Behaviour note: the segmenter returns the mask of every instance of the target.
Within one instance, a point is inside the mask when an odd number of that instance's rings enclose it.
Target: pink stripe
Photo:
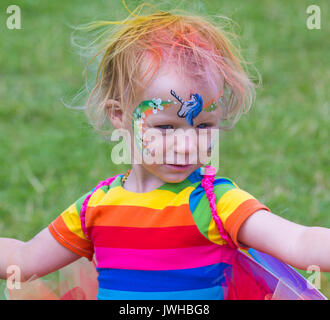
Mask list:
[[[227,245],[221,246],[214,244],[203,246],[198,246],[186,248],[170,249],[136,249],[116,248],[94,247],[95,251],[96,259],[98,263],[97,267],[102,268],[110,268],[136,270],[167,270],[184,269],[200,267],[222,262],[231,264],[232,257],[236,250],[231,249]]]

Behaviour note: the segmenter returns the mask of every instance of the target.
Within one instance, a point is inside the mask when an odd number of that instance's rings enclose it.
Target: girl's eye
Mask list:
[[[158,125],[160,126],[156,126],[156,128],[163,129],[173,129],[173,126],[171,125]]]
[[[202,128],[200,129],[206,128],[210,125],[206,123],[202,123],[198,125],[197,124],[197,128]]]

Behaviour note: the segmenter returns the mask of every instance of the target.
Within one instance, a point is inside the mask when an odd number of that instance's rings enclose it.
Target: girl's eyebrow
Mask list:
[[[161,114],[163,115],[158,115],[153,118],[151,117],[152,115],[150,116],[148,120],[153,121],[178,121],[182,118],[176,117],[178,116],[169,115]]]
[[[172,98],[164,99],[162,99],[160,98],[163,103],[165,103],[169,104],[175,102],[176,100]],[[141,104],[143,102],[152,102],[154,98],[150,98],[150,99],[141,100]]]

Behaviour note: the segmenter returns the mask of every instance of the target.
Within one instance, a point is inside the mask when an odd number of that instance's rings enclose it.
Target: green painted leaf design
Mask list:
[[[146,112],[144,111],[151,109],[149,108],[153,108],[148,104],[150,103],[154,104],[155,103],[151,100],[144,100],[146,101],[142,101],[137,108],[140,108],[141,109],[141,113]],[[173,101],[167,102],[169,101],[162,101],[160,104],[161,106],[173,103]],[[156,103],[155,106],[157,106]]]
[[[212,103],[212,104],[203,110],[203,111],[210,112],[216,110],[218,107],[218,105],[214,103]]]

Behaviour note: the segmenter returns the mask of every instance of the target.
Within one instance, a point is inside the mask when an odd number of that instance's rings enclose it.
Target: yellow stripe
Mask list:
[[[70,231],[79,237],[83,239],[87,239],[86,238],[81,228],[81,223],[79,214],[77,211],[75,204],[72,204],[69,208],[64,211],[61,215],[64,221],[64,222]]]
[[[213,242],[217,244],[222,245],[227,243],[226,241],[222,239],[220,235],[214,220],[212,219],[209,225],[208,234],[208,239]]]
[[[101,189],[99,189],[95,191],[92,195],[88,202],[88,206],[96,206],[104,197],[106,193]]]
[[[245,191],[241,189],[232,189],[223,194],[223,195],[219,200],[217,204],[217,211],[219,216],[224,224],[229,216],[234,212],[237,207],[245,201],[251,199],[255,199],[252,195]]]
[[[224,193],[217,203],[217,213],[221,220],[223,225],[224,225],[227,219],[235,210],[239,205],[245,201],[251,199],[255,199],[252,195],[241,189],[232,189]],[[215,222],[212,218],[209,226],[208,233],[208,237],[210,241],[220,244],[226,243],[220,236]]]
[[[137,193],[131,192],[122,188],[123,187],[118,186],[111,189],[109,191],[100,202],[97,203],[97,205],[113,205],[134,206],[145,207],[153,209],[162,209],[168,206],[179,206],[183,204],[187,204],[189,200],[189,196],[191,192],[196,188],[192,187],[188,187],[178,194],[167,190],[161,190],[157,189],[146,193]]]

